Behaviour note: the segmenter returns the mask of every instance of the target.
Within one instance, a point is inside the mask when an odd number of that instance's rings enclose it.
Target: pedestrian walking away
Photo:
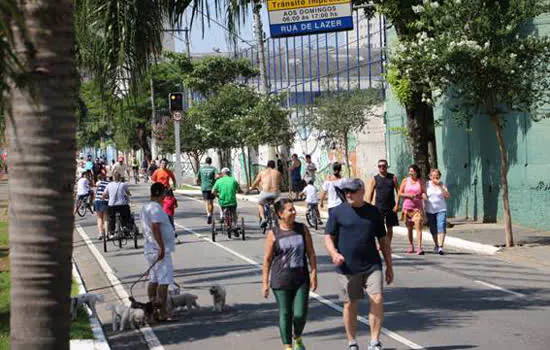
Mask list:
[[[167,168],[168,164],[168,160],[164,158],[160,161],[160,168],[155,171],[151,178],[152,183],[158,182],[162,184],[166,189],[171,188],[170,184],[170,180],[172,180],[173,188],[177,187],[176,179],[172,171]]]
[[[168,189],[162,203],[163,210],[168,216],[171,224],[174,230],[175,230],[174,216],[175,216],[175,210],[178,206],[178,202],[174,195],[174,193],[172,189]],[[177,237],[177,233],[176,232],[175,237]]]
[[[343,179],[337,187],[344,192],[346,201],[335,208],[329,218],[326,227],[325,244],[332,262],[336,265],[341,287],[341,293],[344,300],[344,309],[343,316],[348,342],[348,350],[359,350],[356,338],[358,300],[364,299],[366,290],[369,300],[369,315],[370,337],[369,350],[382,350],[382,345],[379,339],[384,315],[383,302],[383,284],[382,263],[376,244],[377,239],[386,264],[385,279],[387,284],[391,284],[393,279],[392,256],[385,237],[385,229],[382,217],[377,208],[363,200],[365,193],[365,187],[361,179]]]
[[[422,228],[424,224],[424,209],[423,202],[427,199],[426,194],[426,188],[425,184],[421,178],[420,168],[414,164],[409,167],[408,172],[409,176],[402,181],[397,199],[396,212],[398,211],[400,198],[404,198],[402,212],[402,219],[405,221],[408,232],[409,246],[407,253],[411,254],[415,252],[413,241],[413,227],[416,231],[417,235],[417,248],[416,253],[419,255],[424,255],[424,252],[422,248]]]
[[[302,184],[301,169],[302,164],[298,158],[297,154],[293,154],[291,158],[291,164],[289,168],[291,181],[291,192],[294,193],[294,199],[298,199],[303,188]]]
[[[131,213],[129,203],[129,198],[131,195],[127,184],[121,181],[121,174],[118,172],[114,172],[114,180],[107,185],[101,198],[104,200],[108,198],[108,225],[110,238],[111,238],[115,229],[116,212],[120,214],[121,227],[128,227]]]
[[[323,191],[320,198],[320,207],[324,209],[324,202],[328,197],[328,203],[327,203],[329,218],[333,209],[342,203],[342,199],[338,195],[334,186],[338,186],[341,179],[342,179],[341,172],[342,168],[340,163],[336,162],[332,166],[333,173],[327,177],[323,184]]]
[[[202,194],[206,209],[207,219],[207,224],[211,224],[212,220],[213,210],[213,202],[214,198],[212,194],[212,189],[216,180],[218,176],[218,172],[216,168],[212,164],[212,160],[209,156],[205,160],[205,165],[200,168],[198,172],[196,181],[201,187]]]
[[[276,165],[274,159],[267,162],[267,168],[258,174],[253,184],[251,185],[250,190],[256,188],[260,188],[260,194],[258,200],[258,208],[261,221],[260,225],[263,229],[267,224],[267,221],[265,215],[264,207],[267,202],[276,200],[280,195],[280,188],[282,177],[280,172],[275,169]]]
[[[128,169],[126,164],[124,162],[124,157],[119,157],[118,162],[112,166],[112,175],[114,180],[115,174],[119,174],[120,176],[120,180],[123,182],[130,178],[130,173]]]
[[[148,172],[149,177],[151,177],[158,168],[156,161],[157,160],[152,160],[150,164],[149,163]]]
[[[275,210],[280,218],[278,226],[268,232],[265,244],[265,251],[263,267],[263,296],[267,299],[270,287],[276,299],[279,315],[279,326],[280,336],[285,350],[292,349],[294,341],[294,350],[306,350],[301,336],[307,322],[309,290],[315,291],[317,287],[317,267],[315,251],[310,233],[306,225],[295,222],[296,211],[291,200],[286,198],[278,201],[275,205]],[[308,260],[311,269],[309,273]]]
[[[388,162],[384,159],[378,160],[378,174],[371,178],[368,185],[367,194],[367,201],[377,207],[385,223],[386,229],[386,240],[391,249],[393,235],[393,227],[398,225],[398,218],[396,210],[396,202],[395,195],[398,194],[398,181],[397,176],[388,172]]]
[[[426,189],[427,198],[426,203],[426,213],[429,227],[435,244],[434,251],[440,255],[444,255],[444,243],[446,232],[447,207],[446,200],[450,198],[450,194],[446,186],[441,181],[441,172],[437,169],[432,169],[430,173],[430,180],[427,184]]]
[[[175,250],[175,243],[174,230],[168,216],[163,210],[161,205],[165,196],[166,188],[160,183],[153,183],[150,188],[150,201],[144,204],[141,210],[140,217],[144,234],[144,255],[150,267],[149,276],[149,282],[147,290],[149,299],[154,305],[158,305],[160,311],[157,317],[157,321],[173,321],[168,308],[168,286],[174,282],[174,270],[172,260],[172,254]]]
[[[98,241],[106,237],[105,231],[107,220],[108,200],[101,199],[109,182],[107,181],[105,173],[100,173],[96,187],[94,205],[94,210],[96,214],[97,219],[98,237]]]

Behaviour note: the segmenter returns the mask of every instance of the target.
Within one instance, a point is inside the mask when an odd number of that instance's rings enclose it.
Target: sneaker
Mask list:
[[[424,255],[425,253],[420,247],[416,254],[419,255]]]
[[[443,248],[439,248],[438,253],[440,255],[445,255]]]
[[[433,249],[434,254],[435,253],[438,253],[440,248],[439,246],[435,245]]]
[[[212,224],[212,215],[208,215],[207,218],[207,223],[208,225]]]
[[[97,238],[97,240],[101,240],[99,241],[103,240],[103,233],[100,233]]]
[[[359,348],[358,344],[352,344],[348,346],[348,350],[359,350]]]
[[[301,337],[297,337],[299,338],[295,338],[295,341],[294,350],[304,350],[306,349],[304,345]]]
[[[379,342],[374,343],[374,344],[371,342],[368,347],[368,350],[383,350],[383,346],[382,346],[381,342],[377,341]]]

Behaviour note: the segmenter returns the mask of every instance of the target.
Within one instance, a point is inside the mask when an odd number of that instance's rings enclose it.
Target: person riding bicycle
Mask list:
[[[236,194],[242,192],[239,184],[231,175],[230,169],[224,167],[221,171],[221,176],[215,183],[212,189],[212,195],[218,197],[218,202],[221,208],[222,212],[226,210],[230,211],[232,218],[232,222],[236,223],[238,219],[237,210],[237,201]],[[238,236],[238,232],[235,232],[235,236],[239,237]]]
[[[104,200],[108,198],[108,227],[109,235],[112,236],[115,229],[116,212],[120,214],[121,227],[128,227],[131,213],[129,203],[129,198],[131,195],[127,184],[121,181],[121,174],[118,172],[113,175],[115,180],[107,185],[101,198]]]
[[[126,175],[129,180],[130,175],[129,170],[128,170],[126,165],[124,162],[124,157],[119,157],[118,162],[119,163],[114,164],[112,168],[112,173],[113,179],[116,173],[120,174],[120,178],[124,183],[126,180]]]
[[[281,175],[282,174],[275,169],[276,165],[274,159],[267,162],[267,168],[260,173],[258,175],[253,184],[251,185],[250,190],[257,188],[261,189],[259,197],[259,213],[261,220],[260,226],[263,228],[267,226],[267,221],[265,217],[264,206],[268,201],[275,201],[280,195]]]
[[[135,183],[138,183],[139,181],[139,161],[135,155],[132,159],[131,163],[132,171]]]
[[[91,204],[91,199],[93,195],[93,194],[90,181],[91,173],[90,171],[87,171],[83,172],[80,178],[77,183],[77,202],[80,201],[87,201]],[[77,205],[75,205],[75,214],[77,209]]]
[[[319,202],[318,191],[314,184],[314,180],[310,179],[307,186],[303,190],[300,194],[305,196],[305,202],[308,208],[316,213],[317,221],[319,225],[323,224],[321,220],[318,206]]]

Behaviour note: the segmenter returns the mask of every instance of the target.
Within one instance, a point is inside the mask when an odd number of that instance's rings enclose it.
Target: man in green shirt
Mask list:
[[[216,181],[218,172],[216,168],[212,164],[212,160],[209,156],[205,160],[205,165],[199,169],[197,177],[197,183],[200,184],[203,197],[206,206],[207,218],[207,223],[211,224],[212,220],[213,206],[213,200],[212,189]]]
[[[236,223],[238,219],[237,212],[237,199],[236,194],[241,192],[240,186],[238,182],[232,177],[228,168],[223,168],[221,172],[222,176],[216,182],[212,190],[213,196],[218,196],[218,203],[221,207],[222,211],[227,210],[232,214],[233,219],[232,223]],[[235,231],[235,236],[239,235]]]

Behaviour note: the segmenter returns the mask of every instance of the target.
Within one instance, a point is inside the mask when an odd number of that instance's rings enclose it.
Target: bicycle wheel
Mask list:
[[[105,254],[107,251],[107,235],[104,230],[103,235],[103,247]]]
[[[310,211],[306,212],[306,222],[307,222],[309,227],[312,228],[314,227],[311,216],[310,212],[308,212]]]
[[[86,213],[86,208],[84,202],[82,200],[78,200],[77,203],[77,213],[80,217],[84,217]]]
[[[319,220],[316,213],[317,212],[313,212],[313,216],[312,217],[314,225],[315,230],[318,230],[318,224]]]
[[[86,204],[86,205],[91,214],[94,215],[95,213],[93,204],[87,203]]]
[[[216,219],[214,218],[212,218],[211,231],[211,237],[213,242],[217,241],[216,240]]]
[[[245,238],[245,226],[244,217],[241,217],[241,231],[242,239],[244,242]]]
[[[134,239],[134,248],[137,249],[138,249],[139,245],[138,244],[138,240],[139,230],[136,225],[135,227],[134,225],[132,232]]]

